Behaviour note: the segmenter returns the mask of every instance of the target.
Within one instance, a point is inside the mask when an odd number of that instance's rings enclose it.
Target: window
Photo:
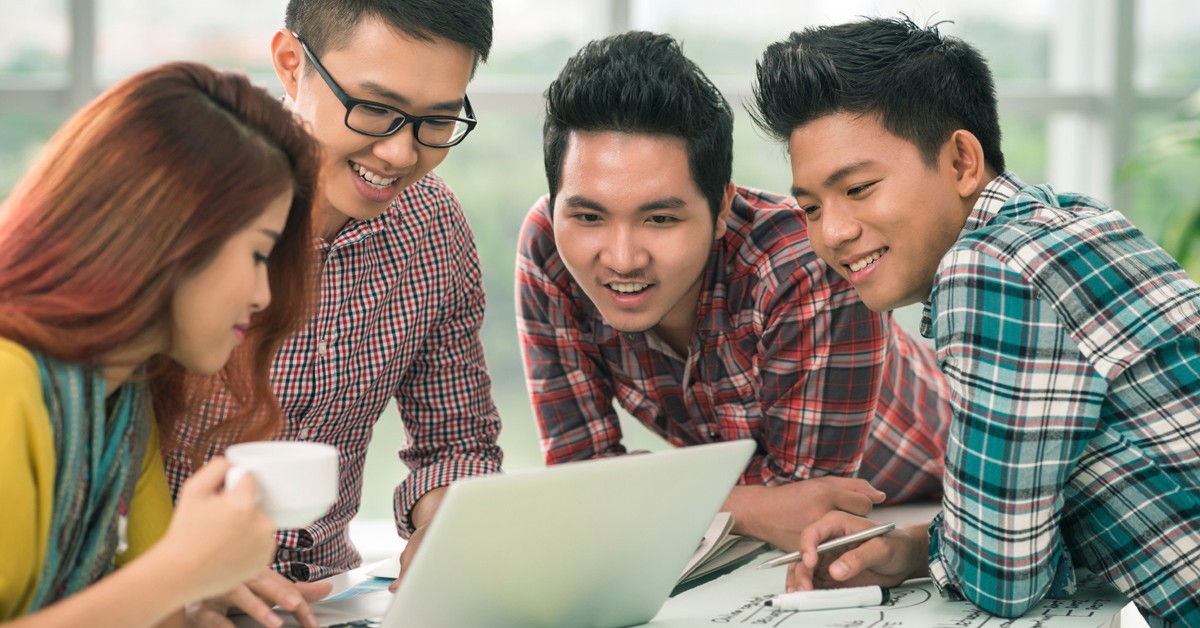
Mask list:
[[[1189,0],[992,0],[967,4],[948,0],[871,1],[865,0],[758,0],[738,3],[714,0],[495,0],[495,44],[491,60],[480,68],[470,93],[481,123],[468,141],[456,148],[438,171],[456,189],[472,221],[483,263],[489,304],[484,338],[504,427],[501,437],[509,469],[542,464],[515,336],[512,271],[517,230],[528,208],[546,191],[541,159],[541,94],[568,56],[592,38],[630,28],[672,32],[729,97],[737,113],[734,176],[738,183],[782,191],[791,183],[784,149],[762,138],[745,112],[755,61],[767,44],[806,26],[851,20],[861,15],[908,15],[917,22],[945,20],[942,31],[975,42],[989,59],[998,80],[1005,149],[1011,168],[1026,180],[1091,193],[1123,209],[1152,235],[1158,235],[1170,210],[1200,198],[1194,169],[1125,180],[1114,175],[1180,113],[1180,103],[1200,88],[1200,14]],[[7,194],[23,168],[70,110],[113,81],[155,63],[178,57],[243,68],[263,84],[278,88],[267,57],[270,36],[282,23],[285,1],[215,0],[184,5],[143,0],[7,0],[0,28],[0,198]],[[397,414],[390,409],[378,426],[369,457],[362,518],[391,520],[391,491],[405,472],[394,456],[402,431]],[[629,426],[626,443],[633,447],[659,447],[659,441],[639,426]]]

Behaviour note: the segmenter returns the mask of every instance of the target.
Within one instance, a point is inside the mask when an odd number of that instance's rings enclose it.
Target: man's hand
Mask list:
[[[830,476],[825,476],[771,487],[755,486],[736,486],[722,508],[734,514],[734,532],[758,538],[786,551],[799,550],[802,532],[811,524],[830,512],[840,511],[862,516],[868,515],[874,506],[885,499],[885,494],[875,489],[865,480]]]
[[[873,585],[888,587],[895,586],[910,578],[928,576],[927,556],[929,545],[927,532],[928,522],[903,527],[882,536],[867,540],[850,549],[818,555],[815,548],[820,543],[878,525],[872,521],[843,512],[833,511],[807,527],[801,535],[802,560],[791,564],[786,581],[786,591]]]
[[[274,604],[291,613],[304,628],[318,628],[318,623],[308,603],[320,599],[329,594],[331,587],[330,583],[294,583],[269,568],[261,572],[253,579],[236,587],[223,596],[187,606],[187,616],[189,625],[205,628],[232,628],[233,624],[225,615],[230,608],[237,608],[264,626],[275,627],[282,625],[282,619],[271,609]]]
[[[446,492],[446,487],[439,487],[429,491],[419,498],[412,510],[412,519],[414,527],[414,531],[399,558],[400,566],[400,576],[389,585],[389,590],[395,591],[404,575],[406,566],[410,564],[423,538],[425,532],[431,522]]]

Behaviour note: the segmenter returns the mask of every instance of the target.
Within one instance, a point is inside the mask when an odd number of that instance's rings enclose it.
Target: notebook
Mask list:
[[[377,625],[388,628],[588,626],[610,628],[648,622],[664,603],[756,447],[752,440],[743,440],[571,463],[526,471],[463,480],[451,485],[412,563],[405,568],[404,578]]]

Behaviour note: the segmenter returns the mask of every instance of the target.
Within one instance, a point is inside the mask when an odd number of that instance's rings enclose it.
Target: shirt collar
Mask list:
[[[991,223],[996,218],[1009,199],[1026,186],[1013,172],[1005,171],[988,183],[982,191],[958,236],[959,241],[971,233]],[[931,302],[927,296],[923,304],[920,332],[926,338],[932,337]]]
[[[358,220],[351,217],[334,238],[331,242],[319,236],[315,238],[319,249],[323,254],[335,249],[340,249],[351,246],[372,236],[385,228],[384,223],[391,219],[390,214],[400,215],[397,208],[397,201],[393,201],[393,204],[378,216],[367,220]]]
[[[721,333],[733,329],[728,305],[731,270],[741,250],[752,236],[755,218],[761,210],[754,207],[748,199],[743,188],[738,187],[733,199],[730,210],[725,218],[726,230],[722,237],[714,240],[701,284],[694,329],[712,333]]]
[[[694,328],[710,331],[721,331],[729,328],[728,313],[724,307],[715,307],[719,304],[724,304],[726,300],[727,276],[727,267],[723,242],[727,238],[723,237],[714,241],[706,267],[702,277]]]
[[[959,240],[992,222],[998,215],[1009,199],[1026,186],[1012,173],[1006,171],[991,181],[982,191],[965,223],[963,228],[959,235]]]

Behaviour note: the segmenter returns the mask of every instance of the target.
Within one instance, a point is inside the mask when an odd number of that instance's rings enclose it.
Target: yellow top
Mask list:
[[[4,547],[0,562],[0,622],[24,615],[39,581],[48,544],[55,479],[55,453],[48,411],[43,400],[41,381],[35,359],[26,348],[0,337],[0,503],[6,511],[0,518],[0,547]],[[165,533],[171,515],[172,505],[158,448],[157,429],[152,430],[133,499],[129,507],[128,550],[117,557],[117,564],[122,565],[143,553]]]

